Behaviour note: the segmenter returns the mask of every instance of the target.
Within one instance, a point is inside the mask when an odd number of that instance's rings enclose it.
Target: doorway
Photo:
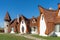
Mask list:
[[[22,31],[24,34],[24,27],[22,25]]]

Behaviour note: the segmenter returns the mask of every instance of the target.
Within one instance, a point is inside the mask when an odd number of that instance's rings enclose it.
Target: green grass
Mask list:
[[[30,40],[32,39],[28,39],[24,37],[20,36],[16,36],[12,34],[0,34],[0,40]]]
[[[37,35],[30,35],[38,38],[40,38],[48,40],[60,40],[60,37],[48,37],[50,36],[46,37],[45,37]]]

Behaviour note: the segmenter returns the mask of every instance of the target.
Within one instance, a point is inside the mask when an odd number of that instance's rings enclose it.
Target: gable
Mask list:
[[[10,23],[10,27],[15,27],[17,24],[17,19],[15,19]]]
[[[39,5],[40,14],[44,14],[44,16],[47,22],[54,22],[54,20],[57,15],[57,10],[49,10],[44,8],[40,6]]]
[[[30,19],[30,27],[37,26],[37,18],[33,17]]]

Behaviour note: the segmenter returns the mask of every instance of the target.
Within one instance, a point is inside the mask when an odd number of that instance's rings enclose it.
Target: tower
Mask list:
[[[4,20],[4,32],[7,33],[8,33],[9,24],[11,20],[11,19],[8,12],[7,12],[5,17]]]

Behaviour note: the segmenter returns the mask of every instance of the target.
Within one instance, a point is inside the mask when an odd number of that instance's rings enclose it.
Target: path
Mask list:
[[[12,34],[18,36],[22,36],[29,39],[38,40],[45,40],[47,39],[38,38],[34,37],[29,34]],[[4,33],[0,33],[1,34],[6,34]]]
[[[35,40],[44,40],[46,39],[38,38],[34,37],[29,34],[14,34],[18,36],[23,36],[23,37]]]

